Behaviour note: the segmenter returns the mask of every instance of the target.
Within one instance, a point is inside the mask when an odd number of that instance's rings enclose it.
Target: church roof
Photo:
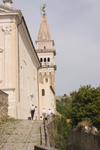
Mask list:
[[[21,10],[10,7],[0,4],[0,13],[5,13],[9,14],[12,13],[18,13],[20,16],[21,18],[23,16],[21,12]]]
[[[38,35],[38,39],[36,40],[41,41],[48,40],[52,40],[51,37],[50,33],[47,19],[46,15],[43,15],[40,27],[39,34]]]

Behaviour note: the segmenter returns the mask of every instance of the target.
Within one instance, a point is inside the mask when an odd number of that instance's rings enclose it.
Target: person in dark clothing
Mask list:
[[[33,121],[34,115],[35,108],[33,104],[32,105],[30,108],[31,118]]]

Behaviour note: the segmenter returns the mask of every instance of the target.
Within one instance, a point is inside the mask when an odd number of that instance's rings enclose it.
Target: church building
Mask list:
[[[38,83],[38,68],[41,66],[35,49],[32,41],[24,18],[20,10],[12,8],[11,7],[12,0],[4,0],[2,1],[6,4],[4,5],[0,5],[0,89],[9,95],[8,100],[8,106],[9,104],[8,111],[8,115],[15,118],[22,119],[27,119],[30,115],[29,109],[32,104],[33,104],[38,107],[39,103],[39,98],[38,94],[39,90]]]
[[[0,5],[0,89],[9,95],[8,100],[8,115],[15,118],[22,119],[27,119],[30,115],[29,109],[32,104],[33,104],[38,107],[39,113],[38,119],[42,118],[41,113],[43,108],[47,109],[45,110],[51,109],[54,114],[56,110],[55,95],[55,75],[56,65],[54,59],[55,54],[56,56],[56,52],[53,47],[54,46],[54,42],[51,38],[49,29],[46,16],[45,14],[43,15],[42,20],[40,27],[38,38],[36,42],[37,43],[37,47],[36,51],[31,38],[24,18],[20,10],[11,7],[12,0],[3,0],[3,1],[5,5]]]

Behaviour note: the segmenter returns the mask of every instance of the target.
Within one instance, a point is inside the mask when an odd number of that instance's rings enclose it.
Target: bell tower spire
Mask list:
[[[55,62],[54,57],[56,54],[56,52],[54,48],[54,41],[52,40],[48,24],[47,17],[45,12],[45,8],[43,5],[42,8],[43,14],[41,23],[37,40],[36,42],[37,46],[37,50],[36,51],[38,55],[42,67],[39,70],[39,95],[40,111],[40,115],[42,118],[41,113],[43,108],[45,108],[47,112],[49,108],[50,109],[55,115],[56,111],[55,93],[55,72],[57,68]]]

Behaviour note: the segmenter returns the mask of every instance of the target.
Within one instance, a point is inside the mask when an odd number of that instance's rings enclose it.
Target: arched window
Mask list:
[[[47,58],[47,61],[50,62],[50,58]]]
[[[44,58],[44,62],[46,62],[46,58]]]
[[[40,58],[40,62],[43,62],[43,60],[44,59]]]
[[[45,96],[45,91],[46,90],[42,89],[42,96]]]

